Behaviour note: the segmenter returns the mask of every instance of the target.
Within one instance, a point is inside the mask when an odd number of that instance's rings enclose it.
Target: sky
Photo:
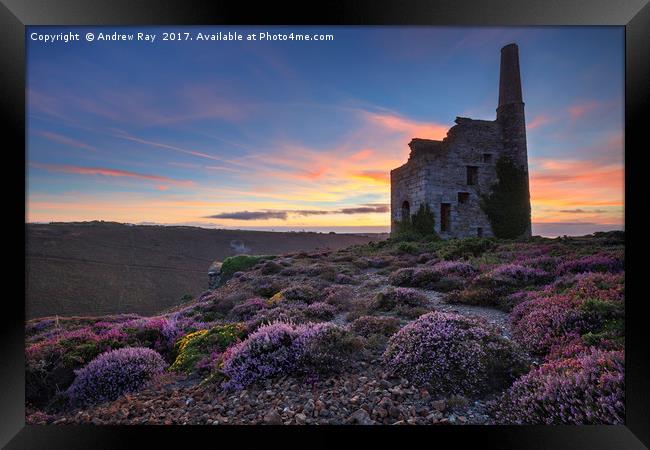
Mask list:
[[[363,232],[389,230],[390,170],[406,162],[412,137],[442,139],[457,116],[494,120],[497,107],[500,47],[511,42],[518,43],[527,128],[533,233],[552,236],[623,228],[624,194],[623,136],[624,95],[624,31],[622,27],[528,27],[522,28],[412,27],[27,27],[27,222],[106,220],[129,223],[179,224],[221,228]],[[247,34],[332,34],[333,41],[266,40],[246,41]],[[197,41],[196,33],[241,33],[243,41]],[[134,34],[134,41],[86,41],[87,33]],[[79,32],[80,40],[47,42],[30,37]],[[164,32],[188,33],[192,40],[162,41]],[[154,41],[137,41],[137,32],[157,35]]]

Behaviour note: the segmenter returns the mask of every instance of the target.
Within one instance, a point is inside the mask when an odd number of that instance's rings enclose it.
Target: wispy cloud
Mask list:
[[[395,132],[412,137],[416,137],[432,139],[441,139],[445,137],[449,128],[449,125],[417,121],[392,113],[381,113],[365,112],[365,117],[369,122],[386,130]]]
[[[97,150],[95,147],[82,142],[72,138],[56,133],[40,130],[42,131],[36,131],[35,133],[51,141],[63,144],[69,146],[91,151],[96,152]]]
[[[551,118],[545,114],[541,114],[536,116],[526,125],[527,130],[532,130],[543,126],[551,122]]]
[[[591,100],[578,103],[569,106],[568,111],[571,119],[575,120],[584,116],[588,113],[597,109],[600,105],[599,101]]]
[[[194,182],[187,180],[179,180],[163,176],[139,173],[117,169],[97,167],[86,167],[71,165],[67,165],[47,164],[34,162],[30,164],[36,168],[52,172],[65,173],[81,175],[87,175],[122,178],[129,178],[173,184],[180,185],[190,185]]]

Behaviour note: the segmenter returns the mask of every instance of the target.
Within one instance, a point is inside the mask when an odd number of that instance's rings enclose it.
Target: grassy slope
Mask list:
[[[232,230],[210,230],[192,227],[132,226],[113,223],[89,223],[31,224],[27,226],[27,283],[26,306],[27,318],[57,314],[64,315],[95,315],[131,312],[150,315],[175,304],[186,294],[194,296],[203,291],[207,284],[207,269],[211,262],[235,254],[230,243],[235,240],[242,241],[253,254],[272,254],[329,247],[335,249],[366,242],[374,238],[351,235],[336,235],[312,233],[279,233]]]

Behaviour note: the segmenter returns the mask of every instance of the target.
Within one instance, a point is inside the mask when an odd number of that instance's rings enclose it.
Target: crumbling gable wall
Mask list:
[[[493,121],[457,117],[454,125],[442,141],[423,139],[413,139],[410,144],[411,154],[407,163],[391,172],[391,230],[395,231],[396,222],[403,221],[408,214],[413,214],[423,202],[427,203],[433,212],[436,220],[435,229],[442,237],[493,236],[495,230],[512,237],[530,236],[530,199],[528,175],[525,118],[519,67],[518,48],[516,44],[508,44],[501,49],[501,67],[497,118]],[[511,180],[524,180],[513,183],[501,183],[496,195],[490,197],[498,180],[496,167],[499,160],[513,163]],[[513,227],[503,227],[512,218],[517,219],[512,221]],[[504,190],[513,191],[512,198],[504,194]]]
[[[480,195],[488,190],[496,180],[494,167],[502,149],[500,126],[494,121],[475,120],[457,117],[455,126],[450,129],[443,142],[420,140],[410,143],[412,149],[409,161],[401,167],[391,171],[391,205],[400,205],[405,201],[409,202],[412,215],[422,202],[428,202],[436,218],[436,231],[443,237],[492,236],[491,225],[480,207]],[[443,231],[444,225],[442,218],[443,203],[448,204],[450,209],[450,219],[448,229]],[[468,167],[476,168],[476,184],[468,186]],[[402,220],[400,208],[392,208],[392,222]]]

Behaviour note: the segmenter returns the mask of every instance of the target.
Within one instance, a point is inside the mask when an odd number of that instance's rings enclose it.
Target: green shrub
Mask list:
[[[223,283],[232,277],[234,273],[247,270],[251,268],[261,261],[276,258],[273,256],[269,256],[259,255],[255,256],[247,255],[236,255],[224,259],[221,268],[221,283]]]
[[[398,241],[436,240],[440,239],[434,229],[435,223],[435,218],[433,213],[427,203],[422,203],[416,213],[412,215],[409,221],[399,221],[395,223],[395,230],[391,235],[391,239]]]
[[[623,303],[617,303],[609,302],[593,298],[590,298],[585,300],[580,307],[580,317],[585,323],[589,331],[581,336],[587,345],[598,345],[607,341],[615,345],[622,345],[624,340],[624,307]]]
[[[481,207],[489,219],[494,235],[499,238],[510,239],[520,238],[529,228],[531,215],[529,186],[527,174],[507,157],[503,156],[499,158],[496,164],[496,172],[498,181],[493,185],[491,193],[481,196]]]
[[[419,248],[415,243],[411,242],[400,242],[397,246],[397,250],[401,253],[413,254],[417,254],[419,250]]]
[[[194,371],[198,362],[207,356],[212,352],[221,352],[244,336],[244,327],[240,324],[227,324],[214,327],[209,330],[199,330],[188,334],[184,336],[175,344],[176,358],[169,370],[181,371],[186,373],[190,373]]]
[[[496,246],[496,242],[493,238],[473,237],[460,239],[452,239],[435,244],[435,251],[439,258],[446,260],[451,260],[463,258],[479,257],[484,253],[495,248]]]

